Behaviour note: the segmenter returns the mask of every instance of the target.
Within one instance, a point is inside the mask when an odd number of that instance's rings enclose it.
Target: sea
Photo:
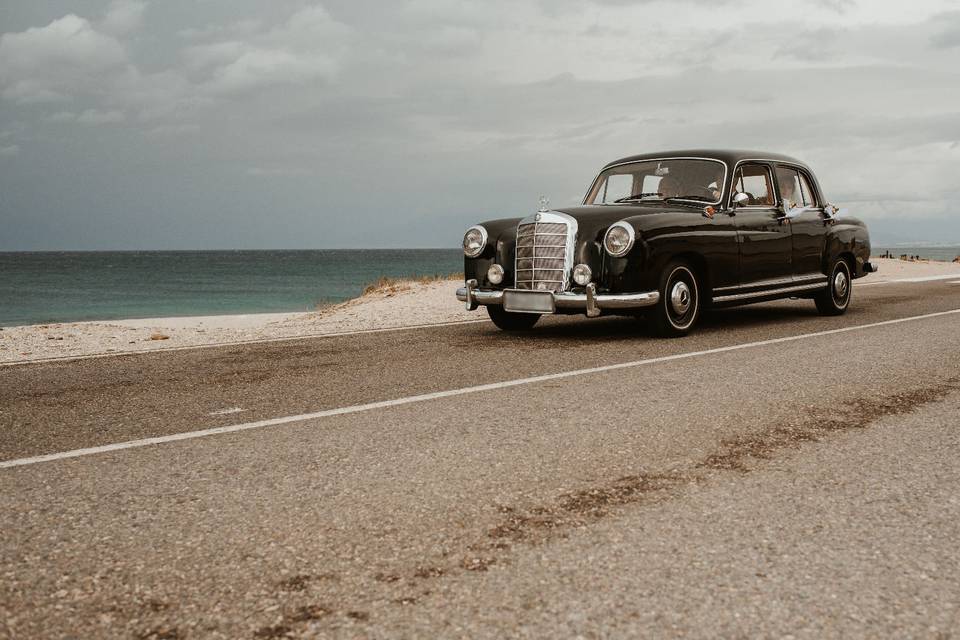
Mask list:
[[[0,326],[133,318],[306,311],[359,296],[366,285],[382,277],[418,277],[462,273],[463,257],[460,249],[398,249],[394,250],[285,250],[185,251],[58,252],[0,252]],[[960,246],[894,246],[873,248],[876,257],[887,251],[897,257],[904,254],[929,259],[950,261],[960,254]]]
[[[463,253],[458,249],[407,249],[397,250],[122,251],[114,252],[0,252],[0,326],[133,318],[306,311],[359,296],[365,286],[383,277],[443,276],[463,272]]]
[[[909,257],[918,257],[922,259],[945,261],[950,262],[960,256],[960,245],[928,246],[906,246],[895,245],[891,246],[872,246],[872,256],[880,256],[888,253],[896,258],[906,255]]]

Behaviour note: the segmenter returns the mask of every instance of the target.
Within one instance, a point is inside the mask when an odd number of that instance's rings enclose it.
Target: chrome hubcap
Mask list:
[[[836,273],[834,280],[834,289],[838,298],[842,299],[846,297],[848,286],[848,279],[846,273],[841,270]]]
[[[690,289],[686,282],[678,281],[673,286],[671,290],[670,299],[672,308],[675,314],[683,316],[689,310],[691,302],[691,294]]]

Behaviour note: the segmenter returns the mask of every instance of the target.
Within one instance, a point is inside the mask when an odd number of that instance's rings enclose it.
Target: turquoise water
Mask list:
[[[419,250],[211,251],[75,252],[46,252],[0,253],[0,326],[108,319],[269,312],[301,311],[359,296],[364,286],[383,276],[396,277],[463,273],[463,255],[458,249],[427,249]]]

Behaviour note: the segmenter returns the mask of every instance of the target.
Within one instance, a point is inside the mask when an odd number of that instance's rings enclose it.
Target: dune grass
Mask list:
[[[397,278],[384,276],[364,286],[361,296],[386,293],[390,294],[410,289],[413,284],[429,284],[444,281],[463,280],[463,275],[460,271],[455,273],[404,277]]]
[[[366,297],[375,295],[390,296],[412,289],[416,285],[423,285],[440,282],[453,282],[458,281],[463,282],[463,272],[456,272],[448,274],[442,274],[400,277],[393,277],[383,276],[363,286],[359,297],[336,303],[319,302],[315,308],[323,314],[329,314],[341,308],[348,307],[356,304]]]

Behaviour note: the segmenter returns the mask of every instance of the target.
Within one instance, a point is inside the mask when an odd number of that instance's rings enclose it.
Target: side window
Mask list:
[[[752,164],[745,164],[740,167],[735,178],[734,188],[736,192],[746,193],[750,198],[747,206],[773,206],[774,202],[772,180],[769,168],[764,165]]]
[[[778,166],[776,171],[779,190],[781,198],[787,209],[790,209],[806,205],[798,171],[793,168]]]
[[[807,175],[803,172],[799,172],[800,185],[801,187],[803,197],[804,205],[808,207],[819,207],[820,205],[815,192],[812,187],[812,183]]]
[[[596,201],[603,203],[609,203],[621,198],[626,198],[633,194],[632,188],[634,180],[633,174],[614,174],[607,177],[606,184],[602,185]]]

